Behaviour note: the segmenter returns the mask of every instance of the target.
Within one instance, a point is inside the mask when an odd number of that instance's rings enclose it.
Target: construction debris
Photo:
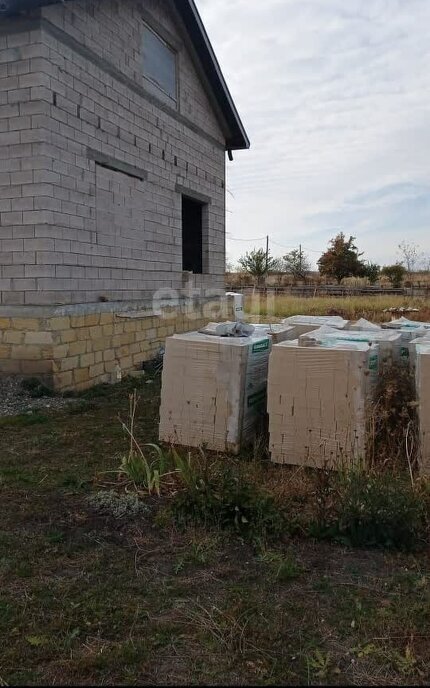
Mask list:
[[[409,307],[393,307],[384,309],[383,308],[383,312],[386,313],[388,312],[393,314],[404,313],[419,312],[419,308]]]

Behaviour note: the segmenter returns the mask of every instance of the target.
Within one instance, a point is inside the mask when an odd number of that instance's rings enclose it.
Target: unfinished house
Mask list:
[[[66,1],[10,0],[0,2],[0,373],[44,376],[57,389],[80,389],[110,379],[118,368],[126,373],[154,355],[167,334],[192,330],[215,318],[224,287],[225,259],[225,156],[250,145],[193,0],[70,0]]]

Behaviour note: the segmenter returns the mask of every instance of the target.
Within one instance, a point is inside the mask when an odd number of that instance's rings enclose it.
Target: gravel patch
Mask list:
[[[74,399],[66,399],[59,396],[43,396],[39,398],[33,398],[22,386],[23,377],[18,376],[11,377],[0,377],[0,416],[13,416],[41,409],[48,410],[60,410],[73,403]]]

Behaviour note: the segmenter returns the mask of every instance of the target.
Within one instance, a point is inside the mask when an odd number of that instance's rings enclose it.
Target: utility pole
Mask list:
[[[301,278],[302,276],[302,246],[300,243],[299,250],[299,272]]]
[[[266,241],[266,275],[268,274],[269,256],[269,237],[267,234]]]

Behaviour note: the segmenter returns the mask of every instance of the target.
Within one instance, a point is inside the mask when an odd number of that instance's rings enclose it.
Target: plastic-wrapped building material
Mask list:
[[[403,327],[397,330],[389,330],[394,331],[400,334],[402,339],[402,350],[403,360],[409,359],[409,367],[412,369],[415,365],[416,355],[415,347],[411,345],[414,340],[421,340],[419,339],[430,337],[430,330],[422,327],[414,328]],[[405,353],[407,349],[407,354]]]
[[[416,338],[411,339],[408,346],[409,350],[410,365],[413,370],[416,367],[417,349],[422,346],[426,346],[430,345],[430,331],[427,331],[424,335]]]
[[[244,298],[243,294],[234,292],[226,292],[226,296],[232,298],[233,300],[234,317],[240,321],[244,319],[245,315],[243,306],[244,304]]]
[[[420,449],[420,475],[430,476],[430,342],[427,344],[418,344],[416,354],[416,383],[418,406]]]
[[[268,403],[271,461],[281,463],[305,466],[337,468],[343,462],[349,463],[366,456],[366,426],[368,410],[373,399],[377,376],[379,351],[378,345],[356,342],[333,342],[331,346],[323,347],[308,342],[309,346],[300,346],[293,342],[285,342],[273,347],[269,362]]]
[[[401,333],[397,331],[390,331],[379,329],[368,331],[354,331],[350,330],[344,331],[335,330],[331,328],[323,327],[312,332],[299,336],[299,342],[301,346],[306,339],[311,339],[316,341],[322,346],[332,345],[331,343],[337,341],[365,343],[369,346],[375,343],[379,343],[380,362],[392,362],[399,365],[403,365],[407,366],[409,362],[409,349],[403,338]]]
[[[282,343],[280,342],[294,340],[297,336],[297,327],[281,323],[279,324],[254,324],[254,334],[269,336],[273,344]]]
[[[283,323],[287,325],[294,325],[297,329],[297,336],[313,330],[321,326],[328,326],[337,329],[344,329],[348,327],[350,321],[345,320],[339,316],[321,316],[299,315],[294,315],[283,320]]]
[[[219,337],[195,332],[167,337],[162,376],[159,439],[168,443],[199,447],[204,445],[207,449],[237,453],[245,445],[253,439],[258,418],[265,412],[266,404],[268,361],[271,345],[270,338],[263,336],[240,337]]]
[[[392,329],[413,330],[430,330],[430,322],[423,322],[413,321],[403,317],[388,323],[383,323],[382,326],[385,329]]]
[[[366,319],[362,318],[357,321],[351,323],[347,329],[354,331],[377,331],[382,329],[381,326],[371,322]]]
[[[255,330],[255,326],[239,321],[227,321],[221,323],[211,322],[198,331],[203,334],[227,337],[238,337],[251,336]]]
[[[221,336],[263,336],[269,336],[271,340],[272,344],[279,343],[283,341],[294,339],[297,335],[295,326],[289,326],[281,323],[267,324],[250,324],[242,322],[232,322],[228,321],[223,323],[217,323],[211,322],[203,328],[199,330],[200,333]]]

